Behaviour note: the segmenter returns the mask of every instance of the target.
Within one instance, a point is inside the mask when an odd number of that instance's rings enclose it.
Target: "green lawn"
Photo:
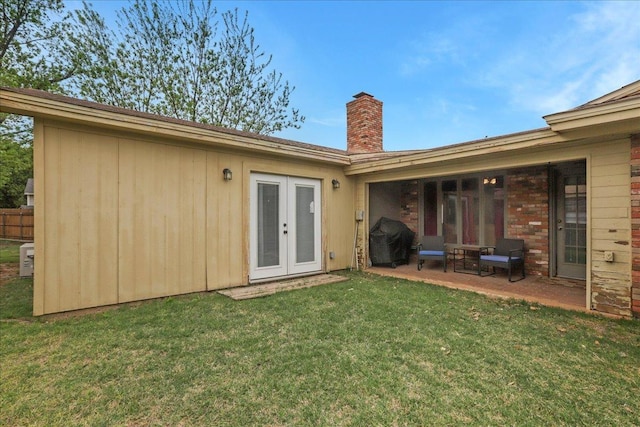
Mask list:
[[[0,239],[0,264],[5,263],[19,263],[19,249],[23,242]]]
[[[349,281],[240,302],[212,293],[162,299],[77,317],[30,319],[30,281],[17,280],[0,287],[0,426],[119,425],[123,426],[176,425],[193,426],[305,426],[477,425],[636,426],[640,417],[640,324],[535,306],[523,302],[494,300],[475,294],[396,279],[352,273]]]

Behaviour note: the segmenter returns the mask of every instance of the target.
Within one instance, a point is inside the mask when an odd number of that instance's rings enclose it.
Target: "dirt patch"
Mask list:
[[[88,315],[97,314],[118,309],[121,305],[108,305],[110,306],[105,306],[82,309],[75,310],[71,311],[58,313],[48,314],[41,316],[41,319],[48,321],[64,320],[66,319],[83,317]]]
[[[0,266],[0,286],[5,284],[19,277],[19,263],[2,263]]]

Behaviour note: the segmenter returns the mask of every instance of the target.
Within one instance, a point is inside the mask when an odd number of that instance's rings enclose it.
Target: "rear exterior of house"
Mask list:
[[[551,127],[420,152],[367,154],[352,156],[352,164],[346,168],[346,174],[357,179],[356,209],[368,211],[360,233],[363,237],[359,243],[361,262],[367,261],[366,229],[382,216],[400,219],[416,233],[416,239],[423,235],[442,235],[448,245],[494,245],[497,239],[504,237],[525,239],[527,273],[548,278],[553,281],[585,288],[585,308],[625,316],[640,313],[639,250],[639,199],[638,182],[640,134],[640,81],[574,110],[545,117]]]
[[[34,315],[45,314],[180,294],[241,286],[262,281],[340,270],[353,265],[353,239],[358,226],[358,266],[368,268],[368,229],[382,216],[400,220],[420,235],[442,235],[449,244],[491,245],[500,237],[524,238],[527,246],[527,273],[585,287],[585,308],[626,316],[640,312],[640,82],[636,82],[577,109],[545,117],[548,128],[428,150],[384,153],[382,145],[382,102],[363,92],[347,105],[347,151],[338,150],[159,117],[26,89],[0,89],[1,111],[34,116],[35,242]]]

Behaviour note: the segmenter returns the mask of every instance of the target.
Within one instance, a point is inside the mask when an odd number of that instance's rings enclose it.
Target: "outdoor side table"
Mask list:
[[[480,275],[480,254],[492,247],[490,246],[483,246],[477,245],[464,244],[460,245],[452,245],[453,252],[454,266],[454,272],[458,272],[462,273]]]

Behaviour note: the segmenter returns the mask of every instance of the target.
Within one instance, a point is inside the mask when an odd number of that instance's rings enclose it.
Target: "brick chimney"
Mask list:
[[[382,112],[382,102],[376,99],[372,95],[362,92],[354,96],[355,99],[347,103],[347,152],[351,154],[362,153],[375,153],[383,151]]]

